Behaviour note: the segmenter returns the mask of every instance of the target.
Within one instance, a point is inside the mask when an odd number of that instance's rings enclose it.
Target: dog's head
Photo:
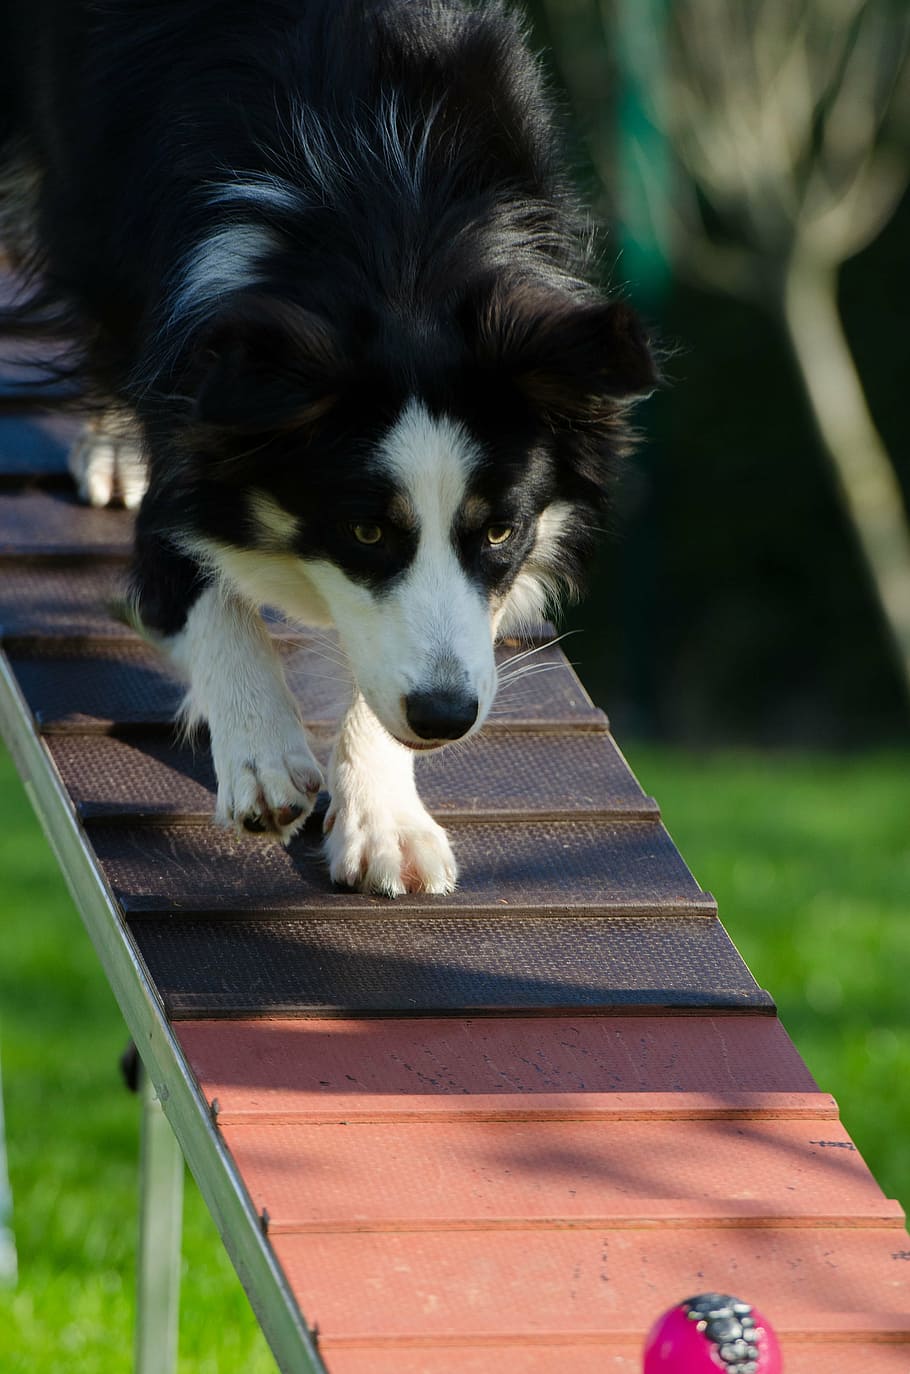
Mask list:
[[[195,390],[193,449],[199,467],[197,524],[224,568],[258,598],[304,619],[328,610],[368,704],[391,735],[415,749],[433,748],[479,728],[492,704],[497,680],[492,646],[498,630],[541,615],[548,597],[575,583],[603,499],[613,459],[625,444],[628,401],[655,386],[655,370],[646,340],[630,308],[524,282],[479,284],[432,319],[384,312],[335,321],[268,294],[248,294],[232,300],[207,338]]]

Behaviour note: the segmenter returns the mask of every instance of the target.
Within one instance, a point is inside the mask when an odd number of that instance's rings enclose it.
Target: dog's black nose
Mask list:
[[[405,696],[405,710],[408,726],[423,740],[455,740],[467,733],[476,720],[479,706],[477,698],[466,693],[452,692],[418,691]]]

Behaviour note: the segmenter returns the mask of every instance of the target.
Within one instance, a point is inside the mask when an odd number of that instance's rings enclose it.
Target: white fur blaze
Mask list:
[[[138,509],[147,486],[147,474],[137,427],[127,412],[112,408],[99,418],[88,422],[68,454],[68,466],[75,481],[80,499],[93,507],[106,507],[119,499],[128,510]]]
[[[395,897],[412,891],[444,895],[454,890],[458,869],[446,832],[433,820],[419,799],[413,778],[413,755],[385,732],[359,695],[344,721],[329,768],[330,807],[325,820],[325,848],[332,881],[367,892]]]
[[[287,687],[280,664],[259,615],[220,586],[208,587],[190,611],[185,628],[169,642],[171,656],[190,684],[184,711],[189,725],[204,718],[208,723],[218,788],[215,820],[223,825],[254,832],[269,831],[287,844],[312,811],[322,782],[322,773],[312,752],[294,700]]]
[[[378,594],[352,580],[341,568],[327,560],[307,562],[306,571],[328,607],[361,692],[383,727],[399,741],[419,745],[422,739],[410,728],[404,704],[410,693],[457,691],[478,701],[475,729],[479,729],[493,700],[496,684],[490,605],[486,596],[466,575],[453,544],[453,529],[469,487],[471,472],[482,457],[479,446],[462,424],[444,416],[433,416],[421,401],[411,398],[378,446],[377,460],[383,475],[390,477],[412,511],[420,539],[412,561],[393,586]]]

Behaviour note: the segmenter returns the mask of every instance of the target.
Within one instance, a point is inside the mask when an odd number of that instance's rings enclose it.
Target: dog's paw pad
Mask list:
[[[297,748],[286,752],[263,753],[237,761],[216,760],[219,785],[217,820],[222,824],[254,834],[271,833],[287,844],[303,826],[314,807],[323,781],[321,772],[310,751]]]
[[[424,810],[396,815],[358,814],[353,807],[332,805],[327,815],[325,825],[325,848],[331,876],[334,882],[366,892],[392,897],[419,892],[441,895],[451,893],[456,885],[457,867],[447,834]]]

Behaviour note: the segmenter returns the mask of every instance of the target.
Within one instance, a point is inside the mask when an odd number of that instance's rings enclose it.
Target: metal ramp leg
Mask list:
[[[17,1260],[13,1233],[11,1225],[12,1207],[12,1198],[7,1170],[3,1108],[2,1077],[0,1075],[0,1287],[15,1285],[17,1274]]]
[[[176,1374],[177,1356],[184,1165],[182,1152],[155,1094],[154,1088],[143,1068],[141,1074],[142,1112],[140,1176],[140,1208],[137,1271],[137,1314],[135,1352],[135,1374]]]

